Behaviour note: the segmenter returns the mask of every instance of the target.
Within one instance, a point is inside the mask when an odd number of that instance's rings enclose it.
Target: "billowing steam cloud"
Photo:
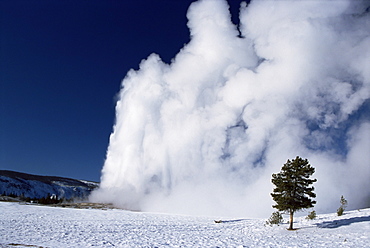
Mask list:
[[[285,161],[298,155],[309,160],[316,169],[314,176],[319,181],[315,184],[318,204],[315,209],[319,211],[336,211],[342,194],[347,198],[352,208],[362,207],[368,203],[370,192],[370,13],[365,1],[253,1],[250,5],[242,4],[240,11],[240,26],[236,27],[232,22],[226,1],[205,0],[192,3],[187,14],[191,40],[177,55],[170,64],[166,64],[154,53],[142,62],[138,71],[131,70],[123,81],[119,99],[116,108],[116,121],[102,172],[100,189],[93,193],[92,200],[110,202],[125,208],[165,212],[230,216],[268,216],[271,212],[271,174],[278,172]]]

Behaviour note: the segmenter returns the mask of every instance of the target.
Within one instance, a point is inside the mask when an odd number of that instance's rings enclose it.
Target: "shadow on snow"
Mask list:
[[[363,222],[368,221],[370,221],[370,216],[364,216],[362,217],[355,217],[347,219],[336,220],[330,221],[324,221],[326,222],[315,224],[320,228],[337,228],[343,226],[349,225],[353,223]]]
[[[246,219],[238,219],[234,220],[224,220],[221,222],[226,223],[238,222],[248,220]]]
[[[227,223],[238,222],[248,220],[246,219],[236,219],[234,220],[214,220],[215,223]]]

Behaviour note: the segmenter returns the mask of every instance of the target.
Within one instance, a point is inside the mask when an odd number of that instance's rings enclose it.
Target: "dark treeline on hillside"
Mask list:
[[[18,195],[14,193],[6,194],[6,192],[3,192],[0,196],[5,197],[11,197],[9,198],[2,198],[5,200],[9,200],[13,199],[26,202],[32,203],[36,203],[45,205],[52,204],[56,204],[64,202],[72,201],[74,199],[70,199],[68,200],[64,198],[59,198],[55,195],[48,194],[46,197],[36,198],[25,197],[24,195]],[[1,201],[1,197],[0,199]]]
[[[52,176],[44,176],[34,175],[12,171],[0,170],[0,193],[3,197],[12,197],[16,200],[39,203],[42,204],[53,204],[63,202],[86,199],[94,189],[98,187],[98,183],[75,179]]]

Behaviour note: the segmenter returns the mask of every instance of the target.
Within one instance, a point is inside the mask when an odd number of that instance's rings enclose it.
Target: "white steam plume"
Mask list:
[[[317,212],[335,211],[339,204],[340,195],[345,195],[352,208],[363,207],[370,196],[370,106],[370,17],[367,1],[254,1],[247,6],[243,3],[240,10],[240,28],[232,24],[227,2],[219,0],[204,0],[193,3],[189,8],[188,15],[191,40],[177,55],[171,64],[166,64],[154,53],[141,63],[138,71],[131,70],[123,81],[119,99],[116,108],[116,120],[102,173],[100,188],[91,195],[93,201],[111,202],[122,207],[147,211],[230,216],[269,216],[273,202],[270,195],[272,191],[271,174],[278,172],[287,159],[291,159],[298,155],[309,160],[316,169]]]

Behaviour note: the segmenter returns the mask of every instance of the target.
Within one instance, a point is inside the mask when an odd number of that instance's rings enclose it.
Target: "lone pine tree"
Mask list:
[[[276,187],[271,194],[272,198],[277,203],[273,207],[290,215],[290,223],[289,230],[293,230],[293,216],[296,211],[307,208],[311,208],[317,202],[310,199],[317,197],[314,192],[314,187],[310,186],[310,185],[318,180],[314,179],[309,179],[311,175],[315,172],[315,168],[310,165],[307,159],[303,159],[298,156],[290,162],[289,158],[283,166],[280,173],[274,174],[272,176],[272,182]]]

